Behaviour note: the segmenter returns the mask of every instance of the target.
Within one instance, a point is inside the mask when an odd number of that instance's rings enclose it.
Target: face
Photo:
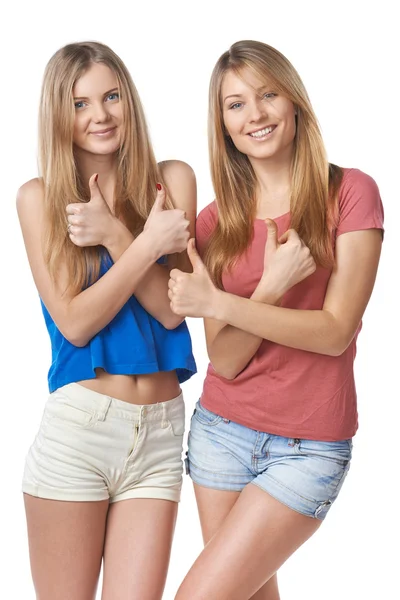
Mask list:
[[[118,85],[116,77],[109,67],[103,64],[94,63],[75,83],[73,91],[75,110],[75,117],[73,137],[74,145],[84,151],[94,154],[103,155],[113,154],[120,148],[123,121],[122,106],[120,99]]]
[[[291,101],[275,92],[272,86],[265,81],[261,81],[252,73],[246,70],[242,79],[229,70],[224,77],[222,87],[223,117],[226,130],[238,150],[248,156],[250,160],[262,160],[274,158],[290,160],[293,148],[293,141],[296,133],[295,108]]]

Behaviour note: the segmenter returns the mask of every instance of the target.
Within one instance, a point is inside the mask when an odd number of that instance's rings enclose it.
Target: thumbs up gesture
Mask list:
[[[165,188],[158,183],[156,198],[148,217],[144,226],[143,233],[149,237],[150,236],[152,246],[156,249],[159,256],[182,252],[186,249],[190,235],[189,230],[190,223],[186,218],[184,210],[178,209],[174,209],[164,210],[166,198]]]
[[[267,238],[264,255],[264,268],[262,277],[260,284],[269,294],[273,293],[279,298],[292,287],[316,271],[316,265],[309,249],[300,238],[295,230],[290,229],[278,238],[278,232],[276,222],[270,219],[266,219],[267,234]]]
[[[97,181],[99,175],[95,174],[89,179],[90,201],[70,204],[66,207],[67,219],[68,222],[67,231],[71,241],[76,245],[82,247],[102,245],[107,246],[109,237],[112,233],[112,226],[116,218],[112,213],[102,194]]]
[[[193,268],[193,273],[185,273],[177,269],[173,269],[170,274],[169,287],[168,295],[170,300],[171,310],[176,314],[184,317],[188,316],[193,317],[206,317],[215,318],[215,309],[220,292],[213,284],[207,270],[196,249],[194,238],[189,240],[187,248],[187,253]]]

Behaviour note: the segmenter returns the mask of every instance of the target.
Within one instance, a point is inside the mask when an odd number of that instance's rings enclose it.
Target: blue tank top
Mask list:
[[[185,321],[175,329],[168,330],[145,310],[133,295],[107,326],[99,332],[83,347],[74,346],[63,336],[55,324],[42,300],[41,305],[51,342],[52,354],[52,362],[48,375],[49,392],[52,392],[67,384],[96,377],[95,368],[101,368],[111,374],[136,375],[175,370],[180,383],[189,379],[196,371],[196,364],[193,356],[190,335]],[[101,261],[100,278],[113,264],[109,254],[105,253]]]

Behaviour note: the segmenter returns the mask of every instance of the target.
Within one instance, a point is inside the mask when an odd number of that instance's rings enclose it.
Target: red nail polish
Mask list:
[[[160,190],[158,191],[162,190],[162,187],[160,183],[158,183],[156,184],[157,190]]]
[[[98,174],[96,174],[94,180],[96,183],[98,179]]]

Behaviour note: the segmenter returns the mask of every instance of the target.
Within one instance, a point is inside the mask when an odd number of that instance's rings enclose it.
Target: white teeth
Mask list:
[[[268,134],[272,131],[272,126],[271,126],[253,133],[250,133],[250,136],[260,138]]]

